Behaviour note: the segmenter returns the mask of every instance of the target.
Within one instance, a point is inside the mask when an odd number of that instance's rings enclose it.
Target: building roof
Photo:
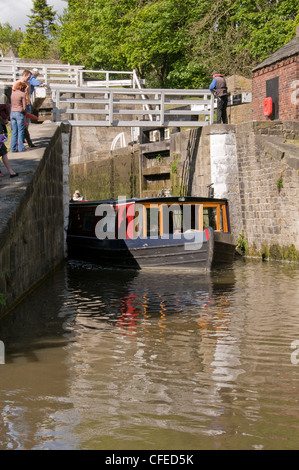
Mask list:
[[[299,54],[299,40],[298,27],[297,29],[297,33],[295,37],[293,39],[276,51],[270,56],[252,70],[254,72],[258,70],[273,64],[291,56],[298,54]]]

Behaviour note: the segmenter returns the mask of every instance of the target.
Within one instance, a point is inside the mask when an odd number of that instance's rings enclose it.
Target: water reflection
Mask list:
[[[55,273],[26,300],[0,322],[0,337],[6,345],[6,365],[0,366],[1,380],[0,405],[0,448],[53,449],[65,448],[108,449],[140,449],[277,448],[283,441],[283,448],[296,447],[298,441],[297,412],[298,369],[290,363],[290,343],[299,337],[299,320],[298,267],[275,264],[236,263],[232,268],[215,271],[209,276],[185,275],[103,270],[96,266],[69,263]]]

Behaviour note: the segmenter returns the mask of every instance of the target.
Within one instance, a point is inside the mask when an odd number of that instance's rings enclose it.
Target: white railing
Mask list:
[[[20,78],[24,70],[28,68],[31,72],[35,67],[39,72],[39,79],[47,85],[54,82],[72,84],[79,87],[80,70],[82,70],[83,66],[77,66],[58,64],[43,64],[14,62],[8,63],[0,61],[0,82],[10,85],[16,80]]]
[[[213,123],[214,111],[214,98],[210,90],[158,89],[127,89],[107,88],[103,89],[84,87],[62,87],[58,84],[51,85],[53,104],[53,113],[54,121],[65,121],[74,126],[113,126],[148,127],[152,126],[159,127],[201,127]],[[84,115],[88,116],[88,120],[84,119]]]
[[[115,71],[93,70],[89,70],[81,69],[79,72],[79,86],[85,86],[94,88],[97,87],[103,87],[107,88],[114,87],[129,87],[134,88],[141,87],[141,84],[144,84],[144,80],[139,80],[135,71]]]
[[[22,59],[0,57],[0,88],[11,84],[22,75],[23,70],[37,68],[39,72],[39,78],[48,88],[52,94],[54,121],[67,121],[73,126],[127,126],[139,128],[147,126],[164,127],[199,127],[213,123],[214,111],[214,98],[209,90],[185,90],[151,89],[141,88],[145,81],[138,79],[136,71],[119,71],[85,70],[83,66],[79,66],[67,64],[42,64],[22,61]]]
[[[45,64],[26,62],[21,62],[20,59],[0,58],[0,82],[5,83],[7,85],[12,85],[14,81],[20,78],[24,70],[28,68],[31,72],[35,67],[39,72],[39,79],[47,85],[53,83],[57,83],[70,85],[71,84],[77,87],[103,87],[107,88],[112,87],[128,87],[135,88],[144,85],[144,80],[139,80],[135,71],[116,71],[94,70],[85,70],[84,66],[65,64]]]

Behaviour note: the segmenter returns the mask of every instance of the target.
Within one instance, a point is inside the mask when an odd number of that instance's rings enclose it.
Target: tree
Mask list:
[[[68,10],[62,21],[62,32],[60,38],[60,46],[64,59],[70,62],[84,65],[88,68],[119,69],[125,70],[135,68],[146,81],[148,86],[183,88],[204,88],[210,83],[212,70],[217,69],[225,75],[240,74],[250,77],[253,68],[294,36],[296,27],[299,23],[299,0],[211,0],[68,0]]]
[[[73,63],[82,64],[89,68],[99,69],[103,68],[107,69],[114,68],[127,68],[126,60],[121,51],[121,45],[125,37],[124,28],[127,22],[126,15],[133,10],[137,2],[137,0],[68,0],[68,9],[62,19],[62,32],[60,38],[60,48],[63,60]]]
[[[250,77],[252,68],[270,55],[290,40],[295,34],[296,25],[298,25],[298,18],[299,0],[245,0],[241,2],[234,0],[216,0],[212,2],[206,1],[206,11],[204,15],[195,19],[190,26],[190,32],[193,36],[193,56],[196,60],[199,56],[209,71],[218,70],[226,75],[239,74]]]
[[[29,22],[26,28],[26,32],[23,44],[20,48],[19,53],[20,57],[27,58],[43,59],[48,57],[49,52],[51,48],[51,43],[57,34],[57,27],[55,20],[56,12],[52,10],[52,7],[47,5],[47,0],[33,0],[33,7],[31,10],[32,15],[28,15]]]
[[[188,40],[186,36],[186,27],[191,6],[196,3],[196,0],[95,0],[69,0],[67,12],[62,20],[62,33],[60,37],[60,46],[63,59],[75,63],[80,63],[89,68],[127,69],[136,68],[142,76],[147,76],[147,80],[150,84],[158,86],[168,85],[171,81],[177,83],[178,74],[168,79],[169,73],[175,68],[174,63],[181,69],[187,65],[185,59],[187,58]]]
[[[0,51],[1,49],[3,55],[5,55],[11,47],[12,47],[15,52],[18,53],[19,48],[23,40],[23,34],[21,31],[17,30],[13,30],[12,26],[8,23],[8,22],[4,24],[0,24]]]
[[[190,43],[188,35],[188,28],[189,20],[194,2],[190,0],[158,0],[154,2],[146,2],[136,10],[128,14],[130,21],[125,29],[125,36],[122,42],[122,50],[127,62],[130,67],[138,69],[141,75],[146,75],[151,78],[151,81],[154,85],[162,87],[180,86],[187,85],[191,78],[191,69],[187,70],[190,47]],[[181,80],[178,80],[178,71],[186,74]]]

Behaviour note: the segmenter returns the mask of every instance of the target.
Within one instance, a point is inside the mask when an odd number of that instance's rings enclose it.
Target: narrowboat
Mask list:
[[[89,261],[104,267],[140,269],[164,269],[206,272],[219,263],[230,263],[234,260],[235,244],[230,229],[228,201],[224,199],[192,197],[171,197],[163,197],[132,199],[118,198],[117,200],[83,201],[70,202],[69,225],[67,236],[68,252],[69,259]]]

